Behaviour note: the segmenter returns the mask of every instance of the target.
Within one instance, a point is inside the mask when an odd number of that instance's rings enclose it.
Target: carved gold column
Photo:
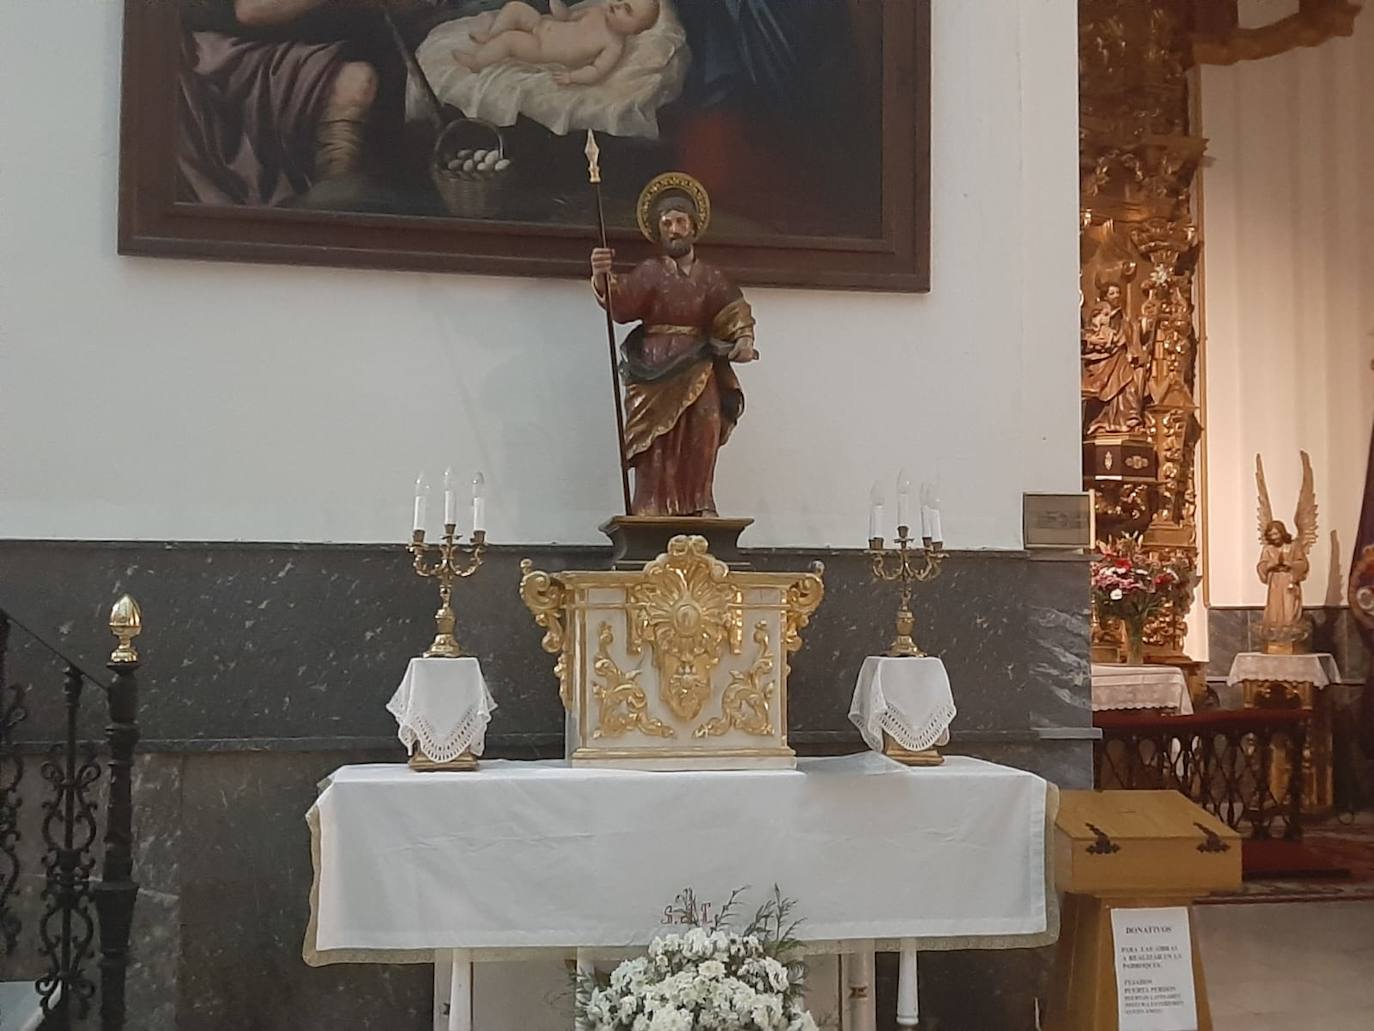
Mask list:
[[[1196,464],[1201,428],[1197,398],[1198,338],[1194,308],[1194,274],[1200,249],[1191,193],[1206,142],[1190,133],[1188,68],[1191,64],[1191,5],[1185,0],[1080,0],[1081,291],[1083,300],[1084,410],[1084,473],[1086,487],[1095,491],[1099,541],[1139,533],[1147,549],[1197,569],[1198,555]],[[1170,609],[1147,627],[1147,649],[1153,656],[1187,662],[1183,652],[1187,611]],[[1095,654],[1100,658],[1117,657],[1117,627],[1101,626],[1095,632]]]

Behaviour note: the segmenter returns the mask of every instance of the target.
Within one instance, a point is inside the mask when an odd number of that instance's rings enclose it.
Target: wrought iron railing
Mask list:
[[[139,737],[137,710],[139,657],[132,641],[142,629],[138,606],[125,595],[114,607],[109,625],[120,642],[106,666],[113,678],[96,677],[0,608],[0,950],[4,960],[12,959],[30,942],[36,943],[41,973],[33,981],[44,1030],[65,1031],[90,1015],[98,994],[100,1028],[111,1031],[126,1027],[125,989],[132,919],[138,886],[133,877],[132,796],[133,753]],[[34,761],[17,732],[31,717],[30,703],[38,697],[29,686],[8,683],[6,662],[16,630],[62,666],[62,727],[39,761],[40,784],[24,784],[26,762]],[[27,929],[20,905],[23,874],[21,815],[28,792],[42,795],[39,831],[42,840],[40,913]],[[109,770],[105,788],[103,853],[97,858],[101,750],[82,735],[82,705],[92,687],[104,695],[108,714],[103,752]],[[98,976],[90,969],[98,947]]]
[[[1214,710],[1182,716],[1135,711],[1100,711],[1094,714],[1094,724],[1103,734],[1094,747],[1094,785],[1100,789],[1177,789],[1233,829],[1242,830],[1248,825],[1250,836],[1256,840],[1281,836],[1292,841],[1301,837],[1302,763],[1309,713],[1302,710],[1247,709],[1239,710]]]

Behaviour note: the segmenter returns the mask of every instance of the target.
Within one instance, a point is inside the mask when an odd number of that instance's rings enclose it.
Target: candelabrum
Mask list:
[[[460,657],[462,653],[454,636],[456,617],[451,602],[453,585],[458,580],[470,577],[481,566],[486,534],[484,530],[474,530],[466,547],[462,542],[454,523],[446,523],[442,541],[434,545],[426,545],[424,529],[415,529],[408,549],[414,556],[414,569],[422,577],[438,579],[441,604],[435,615],[436,635],[428,650],[423,653],[425,657]],[[427,558],[437,553],[437,558],[431,563],[427,563]]]
[[[914,540],[907,525],[898,525],[895,549],[885,547],[884,539],[879,536],[870,538],[868,551],[875,578],[881,582],[900,583],[900,605],[896,617],[896,635],[887,653],[891,657],[921,657],[925,655],[913,641],[914,617],[910,605],[914,584],[931,581],[938,576],[945,556],[942,544],[927,537],[922,539],[920,548],[913,548]]]

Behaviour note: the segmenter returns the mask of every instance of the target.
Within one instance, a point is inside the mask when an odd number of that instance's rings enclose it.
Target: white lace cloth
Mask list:
[[[1229,686],[1235,686],[1245,681],[1274,681],[1309,682],[1318,688],[1340,682],[1341,676],[1333,655],[1326,653],[1279,655],[1252,652],[1238,654],[1233,661],[1227,682]]]
[[[869,656],[861,668],[849,715],[869,747],[878,752],[883,751],[883,731],[887,732],[903,749],[919,751],[948,742],[948,728],[957,713],[943,661],[936,657],[904,658]]]
[[[437,763],[449,762],[468,750],[479,757],[483,752],[485,731],[496,705],[486,685],[477,658],[417,658],[410,660],[405,676],[387,706],[398,722],[398,737],[412,755],[417,748],[424,756]]]
[[[1182,715],[1192,714],[1194,710],[1191,697],[1183,671],[1177,667],[1161,665],[1134,666],[1117,664],[1092,664],[1091,669],[1091,698],[1093,711],[1129,709],[1162,709],[1173,710]]]

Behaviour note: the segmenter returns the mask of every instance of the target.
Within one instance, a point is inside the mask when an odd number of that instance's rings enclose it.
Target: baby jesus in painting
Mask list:
[[[550,0],[551,15],[542,15],[524,0],[513,0],[502,7],[488,31],[471,33],[478,48],[473,52],[453,51],[456,61],[475,72],[511,59],[528,64],[559,66],[552,75],[559,86],[596,84],[612,72],[623,56],[626,38],[649,30],[658,22],[661,0],[608,0],[604,3],[585,3],[572,10],[563,0]]]

